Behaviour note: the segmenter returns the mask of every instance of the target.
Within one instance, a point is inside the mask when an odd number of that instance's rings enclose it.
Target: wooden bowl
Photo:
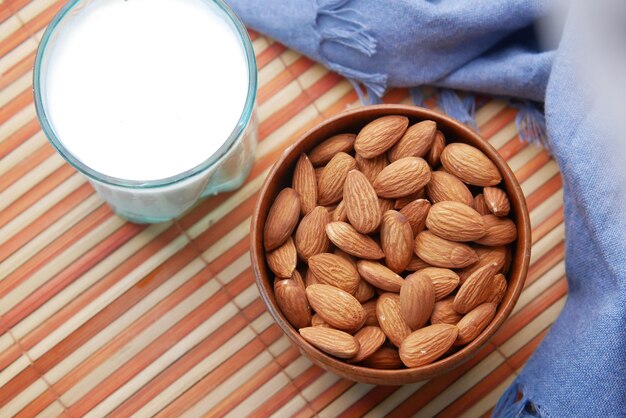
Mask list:
[[[510,314],[522,290],[529,265],[531,244],[531,233],[529,216],[523,193],[511,169],[493,147],[476,133],[464,125],[440,113],[419,107],[400,105],[374,105],[347,111],[323,122],[303,135],[298,141],[284,151],[265,180],[256,206],[251,225],[251,258],[258,288],[268,310],[282,330],[300,350],[305,355],[317,365],[347,379],[371,384],[386,385],[408,384],[432,378],[450,371],[469,359],[487,342]],[[430,364],[415,368],[392,370],[382,370],[348,364],[322,352],[305,341],[287,320],[278,307],[273,291],[273,274],[266,264],[263,245],[263,231],[268,210],[281,189],[290,186],[294,167],[301,153],[310,151],[314,146],[333,135],[341,133],[358,133],[361,128],[374,119],[387,115],[403,115],[408,117],[411,124],[427,119],[434,120],[449,142],[464,142],[481,150],[496,164],[503,178],[503,183],[511,203],[511,217],[517,223],[518,237],[514,245],[512,264],[508,275],[508,288],[493,320],[474,341],[453,354]]]

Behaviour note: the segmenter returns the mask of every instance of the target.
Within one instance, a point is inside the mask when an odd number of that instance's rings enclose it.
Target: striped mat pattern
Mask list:
[[[512,315],[489,344],[461,368],[431,381],[398,387],[378,387],[346,381],[315,366],[290,345],[266,311],[256,289],[248,255],[248,228],[257,193],[270,167],[285,147],[318,122],[347,108],[360,105],[348,81],[270,39],[251,32],[258,60],[260,81],[259,96],[260,142],[253,172],[240,190],[206,199],[179,221],[149,226],[129,224],[115,215],[96,195],[88,183],[55,153],[38,127],[30,81],[36,47],[46,25],[65,1],[45,0],[5,0],[0,5],[0,417],[203,416],[323,416],[414,416],[471,417],[488,416],[501,393],[513,380],[560,312],[567,292],[564,265],[562,185],[557,165],[544,151],[517,139],[514,110],[497,100],[482,99],[476,115],[481,132],[506,159],[515,172],[528,199],[533,227],[533,255],[526,287]],[[407,90],[391,90],[384,100],[390,103],[410,103]],[[429,97],[427,105],[435,108],[436,102]]]

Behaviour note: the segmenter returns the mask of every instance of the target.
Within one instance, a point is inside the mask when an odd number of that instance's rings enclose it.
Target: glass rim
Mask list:
[[[57,151],[70,165],[89,178],[101,183],[124,188],[148,188],[161,187],[174,184],[192,177],[206,170],[231,150],[237,140],[247,127],[253,114],[257,91],[257,76],[256,59],[250,38],[244,25],[230,7],[222,0],[202,0],[217,5],[223,12],[238,34],[244,50],[248,72],[248,90],[245,104],[238,122],[224,143],[214,153],[201,163],[181,173],[161,179],[151,180],[130,180],[107,175],[91,168],[82,162],[64,146],[61,140],[57,137],[47,116],[43,101],[40,81],[43,60],[46,54],[49,41],[59,25],[73,8],[79,3],[89,0],[70,0],[55,15],[46,29],[39,44],[35,58],[33,76],[33,89],[36,114],[42,129],[48,140]]]

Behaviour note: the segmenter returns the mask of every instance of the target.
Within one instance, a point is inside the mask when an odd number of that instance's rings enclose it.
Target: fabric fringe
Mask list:
[[[320,38],[320,45],[324,42],[333,42],[350,48],[368,57],[372,56],[376,53],[377,45],[377,40],[368,32],[366,27],[361,22],[363,17],[357,10],[344,7],[350,0],[318,0],[318,8],[316,20],[316,24]],[[349,79],[354,87],[362,103],[367,104],[379,103],[387,88],[387,75],[382,73],[368,73],[351,68],[329,60],[324,56],[328,68]],[[320,21],[322,17],[331,20],[333,24],[325,25]],[[367,98],[360,84],[362,83],[367,93]]]
[[[550,415],[548,414],[540,408],[534,405],[532,401],[526,396],[521,386],[518,382],[514,382],[504,393],[499,400],[494,409],[492,415],[493,418],[550,418]],[[522,394],[520,399],[518,394]]]
[[[475,117],[475,99],[473,95],[469,94],[462,100],[455,91],[448,89],[440,89],[437,98],[438,104],[445,113],[476,130],[478,129]]]
[[[516,117],[516,124],[519,136],[522,141],[544,147],[548,152],[552,153],[551,145],[548,138],[545,117],[544,113],[539,109],[537,105],[527,101],[521,102],[511,102],[512,106],[518,109]]]

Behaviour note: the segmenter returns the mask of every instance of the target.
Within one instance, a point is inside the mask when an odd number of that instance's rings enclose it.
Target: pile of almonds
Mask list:
[[[510,202],[503,189],[496,187],[501,181],[500,171],[489,158],[475,147],[462,143],[448,143],[434,121],[426,120],[410,126],[408,118],[394,115],[379,118],[369,123],[356,135],[347,133],[332,136],[299,158],[294,170],[292,186],[282,189],[269,211],[264,230],[264,244],[268,266],[275,273],[274,290],[277,304],[289,321],[310,344],[333,356],[368,367],[390,369],[425,365],[455,351],[475,339],[492,320],[507,288],[506,274],[511,261],[510,244],[518,237],[515,223],[509,218]]]

